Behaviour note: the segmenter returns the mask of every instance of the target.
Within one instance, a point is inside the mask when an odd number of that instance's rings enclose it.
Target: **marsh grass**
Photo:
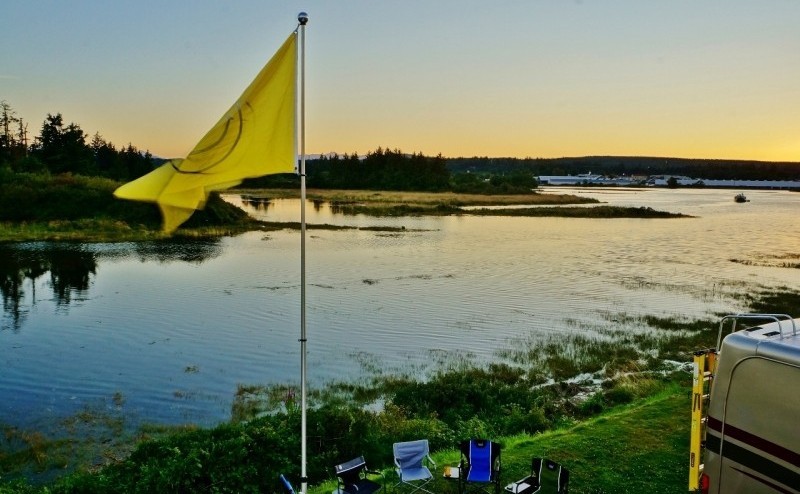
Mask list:
[[[80,465],[85,468],[102,464],[104,458],[115,457],[114,451],[120,449],[130,450],[131,443],[124,430],[124,418],[120,415],[106,412],[99,407],[86,407],[74,414],[61,420],[59,424],[47,432],[38,430],[28,430],[15,427],[3,426],[0,441],[0,473],[5,478],[26,478],[41,481],[49,480]],[[127,453],[118,456],[124,457]]]
[[[473,209],[466,211],[461,210],[462,214],[485,216],[513,216],[538,217],[598,218],[686,218],[691,216],[682,214],[658,211],[648,207],[626,207],[601,205],[590,207],[546,207],[524,208],[492,209]]]
[[[214,237],[232,235],[251,230],[300,229],[300,223],[263,223],[250,218],[245,212],[222,200],[218,194],[212,194],[203,210],[197,212],[174,234],[168,235],[161,231],[161,222],[157,207],[152,204],[123,201],[113,197],[113,192],[120,184],[107,179],[68,175],[0,174],[0,241],[138,241],[180,237],[189,238]],[[405,216],[466,214],[574,216],[591,217],[663,217],[670,214],[647,211],[641,208],[589,208],[589,212],[581,208],[538,208],[513,210],[469,211],[462,209],[467,206],[586,204],[597,200],[568,195],[547,194],[491,195],[444,193],[310,190],[307,195],[311,200],[331,202],[333,210],[347,214],[364,214],[374,216]],[[267,202],[272,198],[297,197],[299,191],[284,189],[243,191],[253,201]],[[375,226],[361,229],[379,231],[402,232],[405,228]],[[309,228],[333,230],[347,228],[333,225],[309,225]]]
[[[565,194],[542,194],[538,193],[499,195],[467,194],[448,192],[410,192],[355,190],[309,189],[306,194],[309,200],[328,202],[338,204],[366,204],[391,206],[404,204],[430,208],[439,206],[452,207],[502,205],[543,205],[599,203],[596,199],[587,198]],[[236,191],[248,196],[262,200],[277,199],[299,199],[299,189],[237,189]]]
[[[800,269],[800,253],[779,254],[781,255],[766,254],[756,255],[751,259],[743,259],[733,258],[729,260],[732,262],[747,265],[767,267],[779,267],[796,269]]]
[[[307,198],[317,202],[329,202],[334,213],[383,217],[434,215],[517,216],[534,217],[627,218],[668,218],[687,217],[686,215],[657,211],[647,207],[624,207],[603,205],[591,207],[564,207],[568,205],[600,203],[598,200],[565,194],[542,194],[536,193],[513,195],[495,195],[463,194],[448,192],[434,193],[416,192],[316,190],[307,190]],[[246,189],[241,192],[250,200],[268,202],[273,199],[297,198],[297,191],[281,189]],[[534,207],[496,208],[496,206],[524,206],[526,204]],[[494,206],[490,210],[481,206]]]
[[[791,291],[788,287],[773,287],[758,293],[747,294],[746,301],[752,312],[763,313],[797,315],[800,311],[800,292]]]

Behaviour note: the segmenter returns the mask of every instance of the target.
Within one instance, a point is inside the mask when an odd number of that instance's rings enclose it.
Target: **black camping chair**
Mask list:
[[[461,461],[459,465],[459,493],[472,492],[498,493],[500,490],[501,446],[497,443],[484,439],[472,439],[472,440],[460,442],[459,448],[461,452]]]
[[[568,494],[569,484],[569,471],[561,465],[551,460],[542,458],[532,458],[531,472],[530,476],[508,485],[505,490],[512,494]]]
[[[344,463],[334,466],[335,472],[338,479],[338,490],[339,494],[371,494],[385,489],[385,477],[382,484],[369,479],[368,474],[384,476],[381,472],[368,470],[366,464],[364,457],[361,456]]]

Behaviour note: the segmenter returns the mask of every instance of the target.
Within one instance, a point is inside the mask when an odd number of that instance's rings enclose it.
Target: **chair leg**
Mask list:
[[[427,481],[420,484],[413,484],[408,482],[401,481],[394,485],[396,487],[402,484],[413,487],[413,489],[406,494],[413,494],[419,491],[425,492],[429,494],[435,494],[424,487],[433,480],[431,479],[427,480]]]

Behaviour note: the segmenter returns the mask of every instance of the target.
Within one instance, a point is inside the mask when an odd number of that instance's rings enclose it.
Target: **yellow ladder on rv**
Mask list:
[[[702,450],[705,444],[708,400],[715,371],[717,354],[715,349],[701,350],[694,353],[693,368],[693,379],[692,402],[689,472],[689,491],[695,491],[699,489],[700,476],[703,470],[702,459]]]

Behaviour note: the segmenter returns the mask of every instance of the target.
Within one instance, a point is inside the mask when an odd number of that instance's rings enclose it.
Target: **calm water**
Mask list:
[[[800,192],[748,191],[749,203],[735,204],[730,190],[598,189],[560,189],[617,205],[644,206],[697,216],[684,219],[627,219],[597,220],[552,218],[453,217],[383,219],[336,214],[325,204],[308,206],[308,222],[361,226],[405,226],[405,232],[309,230],[307,240],[309,380],[316,387],[333,380],[361,378],[375,372],[425,372],[438,362],[467,357],[481,363],[496,358],[497,351],[547,336],[607,329],[648,330],[634,327],[615,328],[615,314],[701,317],[743,309],[735,296],[763,287],[782,286],[800,290],[800,270],[780,267],[783,262],[800,262]],[[38,427],[86,407],[120,407],[134,421],[214,423],[228,418],[236,384],[297,383],[299,379],[299,231],[272,232],[255,232],[216,241],[184,243],[68,244],[33,243],[0,246],[0,277],[4,306],[0,334],[0,423]],[[299,201],[277,201],[269,205],[245,206],[255,216],[275,221],[298,221]]]

